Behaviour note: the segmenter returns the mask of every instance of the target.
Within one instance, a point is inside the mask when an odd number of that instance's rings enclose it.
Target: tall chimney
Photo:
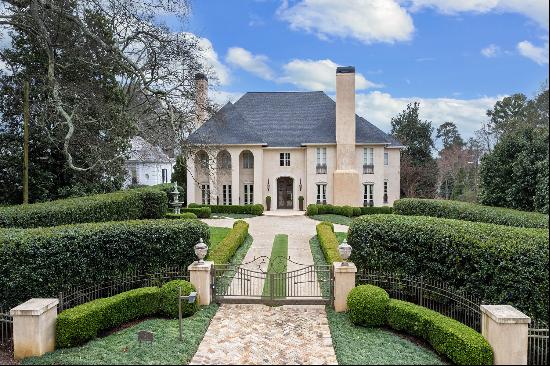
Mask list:
[[[337,154],[337,170],[344,170],[355,169],[355,138],[356,134],[355,113],[355,69],[352,65],[345,67],[338,67],[336,71],[336,132]]]
[[[198,128],[205,122],[206,118],[206,114],[208,93],[208,80],[205,74],[201,73],[195,73],[195,102],[196,124],[196,128]]]
[[[355,136],[356,132],[355,115],[355,69],[352,65],[347,67],[338,67],[336,72],[336,169],[333,174],[333,199],[334,205],[343,206],[359,206],[361,201],[360,192],[360,177],[355,163],[356,149],[356,143]]]

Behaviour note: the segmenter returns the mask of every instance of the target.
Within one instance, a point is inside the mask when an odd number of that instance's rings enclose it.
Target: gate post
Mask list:
[[[347,262],[344,266],[342,262],[333,262],[334,282],[334,308],[336,312],[342,312],[347,311],[347,297],[349,293],[355,286],[355,278],[357,269],[354,263]]]
[[[510,305],[481,305],[482,317],[482,334],[494,350],[494,365],[526,365],[528,353],[528,325],[530,322],[530,318]]]
[[[211,303],[212,293],[212,277],[211,273],[213,269],[213,262],[209,261],[204,261],[204,263],[200,264],[196,261],[187,267],[190,274],[190,281],[196,289],[199,296],[199,305],[208,305]]]

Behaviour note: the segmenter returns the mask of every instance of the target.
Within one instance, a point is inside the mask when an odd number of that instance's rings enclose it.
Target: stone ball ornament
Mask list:
[[[347,239],[344,239],[342,243],[338,246],[338,250],[341,257],[343,261],[341,266],[347,266],[348,264],[347,260],[348,260],[350,256],[352,251],[352,247],[347,243]]]
[[[204,264],[204,258],[206,257],[208,250],[208,246],[204,243],[202,238],[200,238],[199,243],[197,243],[194,247],[194,251],[199,260],[198,259],[198,264]]]

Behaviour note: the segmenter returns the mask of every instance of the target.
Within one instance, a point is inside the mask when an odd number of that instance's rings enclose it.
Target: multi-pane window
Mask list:
[[[253,197],[254,192],[254,188],[253,184],[244,184],[244,205],[253,204],[254,200],[254,195]]]
[[[280,153],[280,166],[290,166],[290,153]]]
[[[388,181],[384,181],[384,190],[383,203],[386,204],[388,203]]]
[[[208,184],[202,184],[201,186],[202,200],[202,204],[205,204],[210,205],[210,185]]]
[[[374,148],[364,148],[364,157],[363,170],[363,174],[373,174],[374,172]]]
[[[161,170],[162,176],[162,183],[167,183],[168,181],[168,176],[167,169],[163,169]]]
[[[316,173],[319,174],[326,174],[327,172],[326,157],[326,148],[317,148],[316,151]]]
[[[205,153],[204,151],[199,153],[199,162],[201,169],[206,170],[210,169],[209,168],[209,158],[206,152]]]
[[[248,151],[243,153],[243,168],[246,169],[253,169],[254,167],[254,158],[252,153]]]
[[[230,185],[223,185],[222,188],[222,204],[225,205],[231,205],[232,203],[232,186]]]
[[[384,165],[387,166],[389,165],[389,154],[388,152],[384,152]]]
[[[327,184],[317,184],[317,204],[325,204],[327,203],[326,194],[326,190]]]
[[[374,184],[370,183],[366,183],[368,184],[364,184],[364,191],[363,206],[373,206],[374,204]]]
[[[231,169],[231,157],[229,153],[225,152],[223,153],[221,153],[218,157],[218,169]]]

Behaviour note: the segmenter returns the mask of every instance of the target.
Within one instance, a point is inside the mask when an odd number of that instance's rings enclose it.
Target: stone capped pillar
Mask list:
[[[334,308],[336,312],[344,312],[348,310],[347,303],[347,297],[349,293],[355,286],[355,278],[357,270],[355,264],[348,262],[347,265],[342,265],[342,262],[333,262],[334,282]]]
[[[33,298],[21,304],[10,310],[10,313],[13,318],[13,330],[14,358],[18,360],[33,356],[40,356],[44,354],[55,350],[55,328],[56,324],[58,299],[51,299]]]
[[[333,174],[334,180],[334,205],[341,205],[358,206],[360,201],[360,195],[359,174],[356,169],[356,160],[355,155],[356,141],[355,104],[355,68],[351,66],[346,67],[338,67],[336,71],[336,147],[336,169]]]
[[[509,305],[481,305],[482,317],[482,334],[494,350],[494,365],[526,365],[528,352],[528,324],[531,322],[529,317],[513,307]]]
[[[200,264],[196,261],[187,267],[190,274],[190,282],[194,285],[199,296],[199,305],[210,305],[212,298],[212,282],[211,273],[213,269],[213,262],[209,261],[204,261],[204,263]]]

